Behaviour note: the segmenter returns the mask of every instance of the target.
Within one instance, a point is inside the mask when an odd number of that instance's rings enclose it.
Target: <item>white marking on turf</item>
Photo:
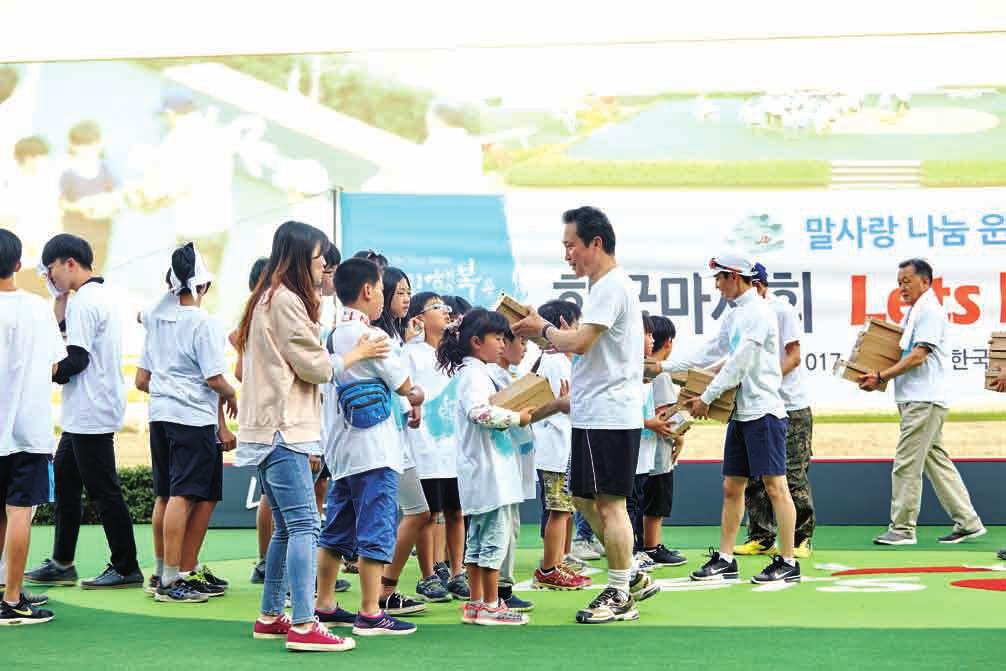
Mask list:
[[[1006,571],[1006,564],[999,564],[984,566],[978,566],[967,564],[962,565],[966,568],[973,569],[983,569],[991,571]]]
[[[825,571],[832,571],[836,572],[843,571],[854,570],[854,567],[851,567],[840,564],[834,563],[822,563],[820,564],[815,564],[814,567],[815,569]]]

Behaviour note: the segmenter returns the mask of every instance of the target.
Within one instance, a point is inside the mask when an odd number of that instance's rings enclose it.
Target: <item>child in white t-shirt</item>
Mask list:
[[[465,605],[462,622],[489,625],[523,625],[528,623],[527,615],[511,610],[498,596],[498,577],[513,538],[513,508],[525,498],[516,446],[509,435],[510,428],[529,426],[534,408],[524,408],[518,413],[491,404],[490,397],[501,389],[490,372],[489,365],[498,362],[506,345],[504,336],[509,330],[506,320],[497,313],[478,308],[467,313],[457,326],[446,331],[437,351],[438,365],[450,375],[458,378],[458,400],[455,412],[458,440],[457,466],[460,501],[463,510],[470,516],[465,563],[468,570],[471,600]]]
[[[535,431],[535,461],[541,485],[544,523],[543,530],[544,551],[542,565],[534,572],[534,586],[547,589],[581,589],[591,584],[591,579],[576,572],[564,559],[570,554],[574,511],[573,500],[567,484],[567,470],[570,456],[572,428],[568,415],[568,386],[572,371],[572,356],[564,353],[545,353],[540,360],[536,373],[548,380],[555,396],[560,401],[561,411],[541,421]],[[571,301],[553,300],[539,307],[539,314],[554,326],[563,330],[575,329],[579,326],[580,307]]]
[[[671,514],[673,494],[674,466],[684,445],[684,434],[668,436],[667,423],[657,421],[652,429],[656,436],[656,446],[654,464],[643,488],[642,507],[642,538],[640,549],[656,567],[682,566],[688,560],[677,551],[666,548],[661,541],[663,520]],[[661,316],[652,316],[652,359],[662,362],[670,356],[675,335],[674,325],[668,318]],[[667,373],[661,373],[652,382],[651,388],[655,412],[662,413],[677,402],[678,390]],[[672,417],[672,424],[677,427],[679,420]]]

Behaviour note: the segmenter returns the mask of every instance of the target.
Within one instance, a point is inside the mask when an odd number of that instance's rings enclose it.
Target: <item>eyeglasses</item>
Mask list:
[[[452,314],[453,310],[449,305],[442,303],[437,303],[429,306],[423,309],[419,314],[423,314],[429,311],[435,310],[439,310],[443,312],[448,315]]]

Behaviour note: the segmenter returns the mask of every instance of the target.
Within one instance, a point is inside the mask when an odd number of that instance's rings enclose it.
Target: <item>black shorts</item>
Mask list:
[[[331,473],[327,465],[323,459],[322,464],[322,468],[315,479],[315,482],[327,480],[331,480]]]
[[[461,508],[457,478],[442,478],[438,479],[421,479],[421,484],[429,509],[430,513],[441,513],[445,511],[460,511]]]
[[[645,516],[666,518],[671,515],[672,510],[674,471],[663,474],[649,476],[644,486],[642,508]]]
[[[18,452],[13,454],[0,457],[0,511],[4,506],[23,507],[30,507],[50,503],[53,499],[52,456],[45,454],[37,454]]]
[[[154,493],[156,497],[182,496],[204,501],[222,501],[222,478],[223,466],[222,453],[217,443],[216,425],[194,427],[168,422],[150,422],[150,440]]]
[[[628,498],[632,494],[640,444],[641,429],[583,429],[573,428],[570,468],[570,491],[574,497],[592,499],[598,494]]]

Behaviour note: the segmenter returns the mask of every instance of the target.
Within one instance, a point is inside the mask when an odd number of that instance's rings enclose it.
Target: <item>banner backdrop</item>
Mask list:
[[[616,231],[618,260],[636,281],[643,309],[670,317],[678,331],[675,348],[689,348],[714,335],[728,306],[708,276],[708,258],[727,248],[743,250],[767,266],[772,293],[797,307],[805,335],[800,345],[815,408],[891,409],[892,393],[863,393],[852,383],[833,377],[834,362],[849,355],[858,329],[869,315],[898,322],[904,315],[896,287],[897,262],[913,257],[926,258],[935,268],[934,288],[948,313],[950,325],[950,397],[956,407],[994,407],[999,398],[982,389],[989,334],[1006,323],[1006,188],[884,191],[716,191],[536,190],[486,196],[342,194],[342,249],[347,255],[364,248],[379,250],[411,276],[414,291],[427,290],[460,295],[475,304],[490,305],[502,290],[536,305],[555,297],[581,302],[587,291],[586,280],[573,277],[563,258],[561,216],[564,210],[588,203],[606,211]]]

